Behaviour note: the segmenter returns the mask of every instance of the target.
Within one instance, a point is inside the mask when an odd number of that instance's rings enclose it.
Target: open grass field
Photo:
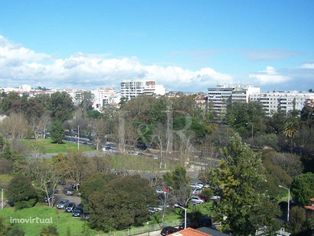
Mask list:
[[[86,221],[83,221],[78,218],[73,218],[70,213],[66,213],[62,210],[59,210],[55,208],[50,208],[44,205],[39,204],[34,207],[20,210],[16,210],[13,208],[6,208],[0,211],[0,217],[4,218],[5,222],[8,224],[15,219],[28,219],[32,218],[47,219],[52,222],[53,225],[57,227],[58,232],[60,236],[67,235],[77,236],[84,235],[88,235],[92,236],[96,235],[101,236],[107,236],[111,235],[118,236],[125,236],[131,234],[135,234],[146,233],[144,232],[159,230],[162,226],[161,222],[157,223],[152,216],[152,220],[143,226],[139,227],[132,227],[129,229],[119,231],[115,231],[110,233],[105,233],[98,231],[93,230],[89,228]],[[25,236],[32,236],[39,235],[42,228],[47,226],[50,224],[40,223],[23,223],[18,226],[25,231]],[[182,220],[179,214],[174,211],[166,213],[164,220],[164,225],[178,225]],[[159,220],[161,220],[161,216],[158,216]]]
[[[77,151],[77,144],[70,142],[66,142],[66,141],[62,144],[56,144],[51,142],[51,139],[36,139],[38,140],[32,139],[24,139],[22,142],[31,152],[36,153],[46,154],[47,153],[65,153],[75,151]],[[89,146],[80,144],[80,151],[92,151],[95,149],[93,149]]]
[[[14,208],[6,208],[0,211],[0,217],[4,218],[6,223],[10,223],[10,219],[24,219],[35,218],[37,217],[41,219],[52,219],[52,224],[56,226],[58,230],[60,236],[63,235],[71,235],[76,236],[83,235],[83,230],[86,229],[91,233],[88,235],[96,235],[97,231],[92,230],[88,228],[85,221],[80,220],[79,218],[74,218],[70,213],[66,213],[62,210],[58,210],[55,208],[50,208],[46,206],[37,205],[36,207],[19,210],[15,210]],[[25,236],[33,236],[38,235],[43,227],[48,226],[48,224],[40,223],[24,223],[19,225],[25,232]]]

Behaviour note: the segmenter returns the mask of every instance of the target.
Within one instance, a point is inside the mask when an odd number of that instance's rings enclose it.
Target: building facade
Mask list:
[[[280,111],[286,113],[286,114],[294,110],[302,110],[305,104],[308,100],[314,99],[314,93],[310,93],[294,91],[288,91],[284,92],[280,91],[277,92],[275,91],[271,92],[266,92],[262,93],[254,94],[250,97],[250,101],[257,102],[261,103],[265,111],[266,115],[271,116],[272,114]]]
[[[123,98],[129,100],[136,97],[140,95],[164,95],[165,93],[165,88],[161,85],[156,84],[156,82],[152,80],[131,80],[127,81],[122,81],[120,85],[121,85],[120,90],[121,88],[121,98]]]
[[[120,101],[120,97],[113,88],[100,88],[96,89],[91,91],[91,92],[93,95],[93,107],[95,110],[102,111],[102,109],[108,106],[116,106],[118,105]]]
[[[221,117],[225,115],[227,108],[228,104],[230,104],[236,102],[242,102],[246,103],[250,101],[250,98],[253,94],[260,93],[260,89],[261,88],[248,85],[245,86],[241,85],[219,85],[216,87],[212,88],[208,88],[208,99],[209,109],[210,109],[219,117]]]

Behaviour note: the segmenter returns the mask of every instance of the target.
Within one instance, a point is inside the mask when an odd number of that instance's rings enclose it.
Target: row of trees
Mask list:
[[[226,123],[239,133],[242,138],[248,143],[257,148],[262,148],[265,146],[271,147],[280,152],[288,152],[300,155],[306,169],[306,171],[314,171],[313,167],[314,165],[313,146],[314,140],[314,108],[308,105],[307,105],[300,111],[293,111],[288,114],[279,111],[270,117],[267,117],[259,103],[234,103],[228,107],[225,119]]]

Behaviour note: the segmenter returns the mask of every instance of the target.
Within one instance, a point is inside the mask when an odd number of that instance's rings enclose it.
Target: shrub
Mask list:
[[[8,186],[7,192],[8,194],[8,198],[10,205],[14,206],[17,208],[15,209],[20,209],[34,206],[36,204],[37,200],[37,195],[36,191],[32,185],[31,180],[28,178],[24,176],[18,175],[13,178],[10,182]]]

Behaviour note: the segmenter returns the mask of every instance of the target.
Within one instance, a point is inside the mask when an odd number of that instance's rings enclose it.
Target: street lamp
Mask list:
[[[281,185],[279,185],[279,187],[287,190],[288,192],[288,202],[287,217],[287,222],[289,222],[290,208],[290,188],[285,187]]]
[[[178,204],[173,205],[176,207],[178,207],[184,210],[184,229],[186,229],[187,223],[187,209],[183,207]]]
[[[1,209],[5,208],[4,207],[4,191],[2,187],[1,192]]]

